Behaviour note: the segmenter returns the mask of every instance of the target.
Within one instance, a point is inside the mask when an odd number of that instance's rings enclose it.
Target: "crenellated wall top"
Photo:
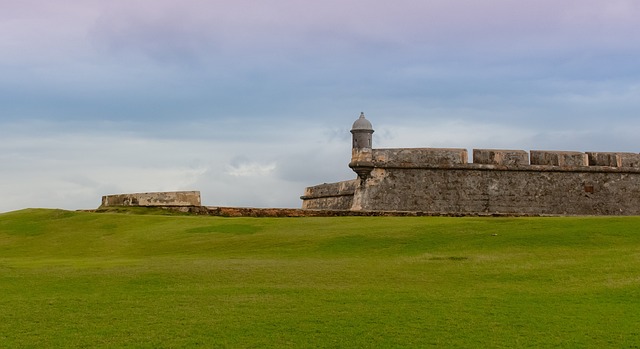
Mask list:
[[[534,150],[528,152],[523,150],[485,149],[473,149],[472,156],[472,162],[468,162],[468,153],[466,149],[458,148],[391,148],[387,149],[372,149],[371,156],[374,167],[457,167],[506,168],[539,170],[543,167],[561,168],[565,170],[584,170],[588,168],[596,168],[603,169],[610,168],[640,170],[640,154],[624,152],[589,152]]]

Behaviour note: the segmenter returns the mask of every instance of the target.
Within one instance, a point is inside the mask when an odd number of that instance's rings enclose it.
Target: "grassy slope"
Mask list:
[[[556,347],[638,347],[640,342],[640,218],[451,218],[429,217],[237,218],[80,213],[53,210],[27,210],[0,214],[0,347],[188,347],[202,345],[209,347]]]

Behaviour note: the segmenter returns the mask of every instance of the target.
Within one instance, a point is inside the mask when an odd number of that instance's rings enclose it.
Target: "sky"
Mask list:
[[[211,206],[301,207],[300,197],[307,186],[357,178],[347,165],[350,159],[350,127],[362,111],[373,124],[375,148],[438,147],[640,152],[640,3],[636,0],[410,0],[380,1],[352,0],[108,0],[0,0],[0,213],[30,207],[85,209],[98,207],[102,194],[184,190],[201,190],[203,204]]]

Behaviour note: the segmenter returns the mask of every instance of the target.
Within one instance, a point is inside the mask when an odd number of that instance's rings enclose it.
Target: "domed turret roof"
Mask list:
[[[365,117],[364,113],[362,112],[357,120],[353,123],[352,130],[373,130],[372,125]]]

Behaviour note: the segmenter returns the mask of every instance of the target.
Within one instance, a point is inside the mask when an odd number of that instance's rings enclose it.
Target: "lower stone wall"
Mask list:
[[[356,188],[353,201],[352,210],[409,211],[422,211],[434,213],[458,214],[473,214],[556,215],[560,214],[575,215],[640,215],[640,171],[634,170],[623,171],[619,169],[603,167],[598,169],[591,167],[582,171],[540,166],[534,168],[507,169],[469,165],[453,169],[425,168],[375,168],[368,179]]]
[[[107,195],[102,197],[102,207],[117,206],[156,206],[160,207],[167,206],[201,206],[201,199],[199,191],[179,191],[177,192],[161,192],[139,193],[125,194]]]
[[[351,209],[355,189],[359,182],[359,180],[350,180],[336,183],[328,183],[306,188],[305,193],[301,198],[303,201],[302,209],[338,210],[347,210]]]
[[[159,207],[148,207],[148,209],[161,209],[179,214],[198,215],[204,215],[224,217],[281,217],[285,218],[304,217],[333,217],[356,216],[360,217],[377,216],[446,216],[450,217],[477,216],[481,217],[485,216],[500,217],[523,216],[541,216],[533,214],[531,215],[520,214],[516,215],[510,214],[482,214],[438,213],[419,211],[363,211],[341,210],[302,209],[284,208],[259,208],[237,207],[217,207],[195,206],[161,206]],[[105,213],[110,212],[123,212],[113,208],[103,207],[98,209],[88,210],[78,210],[85,212]]]

